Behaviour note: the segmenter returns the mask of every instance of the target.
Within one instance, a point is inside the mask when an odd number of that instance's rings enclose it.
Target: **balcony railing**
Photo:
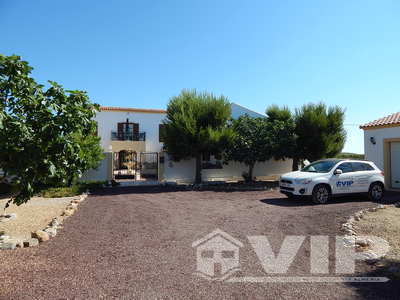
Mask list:
[[[120,132],[112,131],[111,134],[111,140],[118,141],[144,141],[146,140],[146,136],[145,132],[136,133],[130,132]]]

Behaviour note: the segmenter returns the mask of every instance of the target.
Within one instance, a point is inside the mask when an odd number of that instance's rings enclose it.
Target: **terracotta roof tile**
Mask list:
[[[373,121],[360,126],[361,129],[369,129],[387,127],[391,127],[400,126],[400,112],[398,112],[387,116]]]
[[[167,110],[149,109],[131,108],[115,107],[103,106],[99,108],[102,111],[116,111],[129,112],[148,113],[154,113],[165,114]]]

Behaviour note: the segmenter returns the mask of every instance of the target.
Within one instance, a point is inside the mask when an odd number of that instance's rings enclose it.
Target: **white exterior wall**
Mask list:
[[[365,159],[372,161],[382,170],[384,170],[384,139],[393,138],[400,138],[400,127],[393,127],[389,128],[384,128],[364,130],[364,143]],[[374,137],[376,144],[372,144],[370,140],[371,137]]]
[[[165,181],[180,182],[193,182],[195,178],[195,159],[186,160],[182,160],[178,162],[171,161],[168,157],[168,155],[165,155],[164,178]],[[202,181],[213,181],[236,180],[243,180],[242,173],[248,171],[248,168],[245,164],[231,161],[221,169],[202,169]],[[292,159],[280,160],[282,161],[271,160],[261,163],[256,164],[253,171],[253,176],[257,178],[272,176],[278,176],[284,173],[290,172],[292,169]]]
[[[78,180],[83,181],[108,181],[112,179],[112,153],[108,152],[109,153],[104,153],[104,158],[96,169],[91,169],[85,172],[81,178]]]
[[[159,142],[159,125],[165,117],[166,113],[143,113],[139,112],[117,111],[102,111],[97,113],[95,119],[98,124],[98,134],[101,138],[101,145],[105,151],[113,151],[110,149],[111,137],[111,131],[117,131],[117,123],[122,122],[126,122],[127,117],[131,123],[139,123],[139,132],[146,132],[145,151],[150,152],[159,152],[162,150],[163,144]]]

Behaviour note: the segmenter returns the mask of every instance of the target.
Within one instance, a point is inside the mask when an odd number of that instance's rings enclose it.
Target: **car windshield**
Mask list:
[[[338,160],[324,160],[320,161],[317,161],[308,165],[301,170],[303,172],[308,172],[323,173],[327,173],[340,161]]]

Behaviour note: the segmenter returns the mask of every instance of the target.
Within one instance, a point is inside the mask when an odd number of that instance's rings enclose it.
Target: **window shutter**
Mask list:
[[[136,137],[140,136],[139,135],[139,124],[137,123],[133,123],[133,135]]]
[[[159,142],[164,142],[165,126],[164,124],[159,124]]]
[[[124,124],[126,123],[118,123],[117,126],[118,124],[117,128],[118,132],[117,131],[118,139],[122,139],[123,138],[124,128]]]

